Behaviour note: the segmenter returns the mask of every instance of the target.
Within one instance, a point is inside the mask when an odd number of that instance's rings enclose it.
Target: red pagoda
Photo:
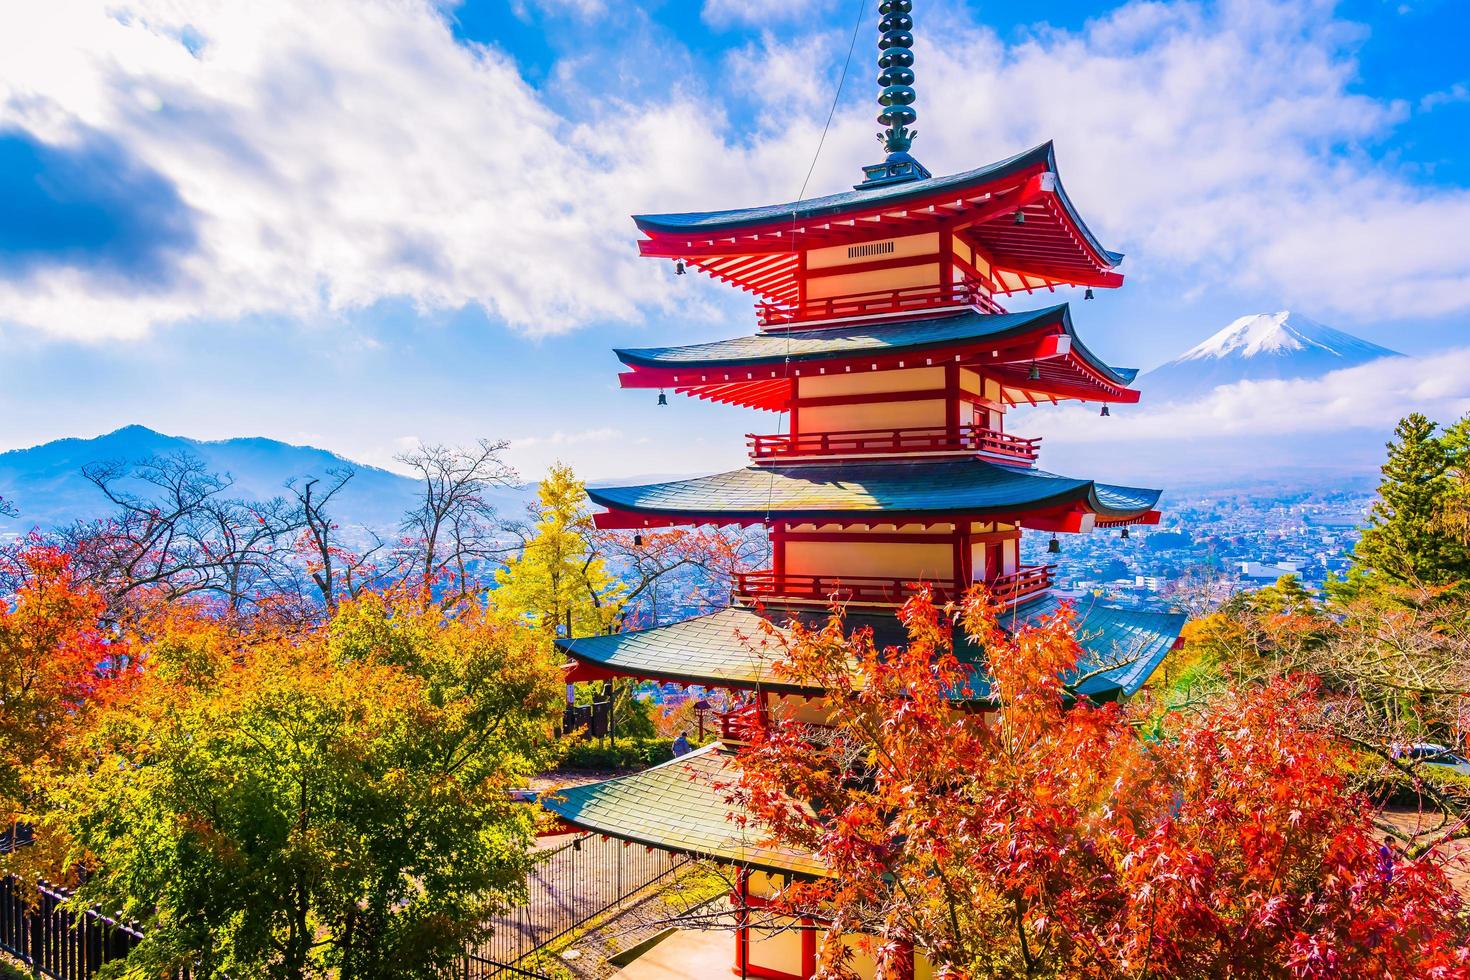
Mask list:
[[[621,384],[771,411],[788,424],[748,438],[750,466],[702,478],[589,491],[599,527],[636,530],[681,525],[737,525],[768,529],[770,567],[739,576],[731,606],[711,614],[635,632],[562,640],[571,682],[633,677],[740,692],[747,706],[727,720],[722,741],[645,772],[567,791],[544,805],[568,825],[640,844],[710,858],[743,869],[738,907],[751,908],[784,876],[822,874],[815,857],[769,847],[758,828],[734,821],[716,783],[728,780],[742,714],[777,711],[821,723],[821,691],[795,688],[774,675],[764,627],[825,616],[835,598],[845,604],[849,628],[870,627],[879,646],[905,639],[894,612],[921,582],[948,599],[983,581],[1021,623],[1049,614],[1063,601],[1052,589],[1054,565],[1022,565],[1020,541],[1026,531],[1048,534],[1050,553],[1060,552],[1058,536],[1157,523],[1159,492],[1061,476],[1037,468],[1038,440],[1007,431],[1008,409],[1074,399],[1106,406],[1137,401],[1133,369],[1112,367],[1081,343],[1066,305],[1007,313],[1008,298],[1062,285],[1095,289],[1121,286],[1120,255],[1102,248],[1065,193],[1050,142],[987,167],[934,178],[910,154],[914,113],[911,0],[885,0],[880,5],[880,116],[887,155],[850,191],[786,204],[718,212],[635,216],[642,254],[706,273],[757,297],[755,333],[690,346],[619,350]],[[1177,640],[1184,616],[1082,601],[1077,611],[1079,639],[1087,656],[1078,693],[1098,699],[1127,697],[1143,684]],[[810,977],[815,960],[809,933],[746,927],[737,932],[735,972],[779,980]],[[956,651],[983,677],[984,653],[956,635]]]

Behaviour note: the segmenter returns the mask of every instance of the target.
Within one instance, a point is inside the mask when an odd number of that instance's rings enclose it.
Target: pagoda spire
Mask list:
[[[878,103],[882,109],[876,120],[886,128],[878,136],[889,156],[881,163],[864,167],[865,180],[855,188],[864,189],[926,178],[932,175],[908,153],[917,132],[911,128],[918,115],[912,106],[916,98],[914,75],[912,0],[880,0],[879,45]]]

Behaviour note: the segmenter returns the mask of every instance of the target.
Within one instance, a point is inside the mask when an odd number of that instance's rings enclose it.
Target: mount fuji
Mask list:
[[[1403,355],[1288,311],[1242,316],[1181,356],[1143,375],[1137,383],[1151,403],[1184,401],[1206,395],[1218,386],[1247,381],[1313,378],[1383,358]]]

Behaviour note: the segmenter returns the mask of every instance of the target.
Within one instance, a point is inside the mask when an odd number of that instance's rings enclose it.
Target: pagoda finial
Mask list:
[[[880,86],[878,101],[882,109],[876,120],[887,128],[877,137],[890,155],[883,163],[864,167],[866,178],[856,189],[863,189],[930,177],[930,173],[907,153],[918,133],[909,127],[916,121],[917,113],[912,107],[915,97],[913,63],[912,0],[880,0],[878,82]]]
[[[887,128],[879,137],[890,154],[908,151],[917,133],[908,128],[918,117],[912,106],[915,99],[913,63],[912,0],[883,0],[878,7],[881,14],[878,67],[882,70],[877,80],[881,87],[878,100],[882,110],[876,120]]]

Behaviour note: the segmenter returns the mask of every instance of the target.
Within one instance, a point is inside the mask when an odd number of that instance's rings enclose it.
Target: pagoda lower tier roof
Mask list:
[[[813,695],[822,693],[784,679],[776,667],[790,634],[785,625],[796,619],[810,626],[823,623],[831,613],[824,609],[736,606],[670,625],[610,635],[556,640],[557,647],[593,672],[705,686]],[[1069,600],[1076,606],[1076,633],[1083,655],[1074,676],[1088,678],[1077,686],[1077,693],[1100,698],[1132,694],[1142,686],[1177,641],[1186,618],[1178,613],[1117,607],[1088,599]],[[843,620],[849,632],[869,628],[879,649],[906,644],[908,636],[894,612],[849,612]],[[987,701],[989,692],[984,651],[956,628],[953,638],[956,655],[973,669],[965,692],[956,692],[957,700]],[[1066,599],[1049,593],[1019,604],[1004,614],[1002,625],[1012,630],[1054,614]]]
[[[540,802],[545,809],[578,827],[627,841],[674,852],[779,873],[825,875],[825,867],[814,855],[770,844],[770,831],[752,819],[730,819],[738,805],[726,801],[727,788],[739,779],[733,750],[717,743],[634,774],[542,795]]]
[[[889,524],[898,519],[928,515],[1003,516],[1020,518],[1029,513],[1088,512],[1107,522],[1135,520],[1151,512],[1162,491],[1109,485],[973,458],[953,460],[794,465],[750,467],[711,476],[653,484],[587,490],[591,500],[617,514],[597,515],[601,526],[631,526],[679,523],[779,521],[796,522],[850,521],[868,516]]]
[[[615,350],[619,359],[634,370],[622,376],[623,387],[697,387],[705,385],[768,385],[774,377],[785,382],[805,369],[832,370],[868,370],[879,358],[888,367],[896,356],[930,355],[928,362],[911,358],[903,363],[909,367],[958,358],[1003,376],[1005,364],[1017,363],[1010,381],[1020,384],[1033,360],[1043,372],[1041,378],[1024,386],[1041,392],[1057,385],[1074,394],[1078,386],[1096,388],[1091,397],[1107,400],[1126,400],[1137,393],[1123,391],[1137,377],[1138,369],[1113,367],[1099,359],[1078,340],[1067,303],[1038,310],[998,314],[967,310],[928,318],[772,332],[686,346]],[[990,360],[987,354],[1007,347],[1006,361]],[[1065,336],[1066,343],[1053,342],[1043,351],[1041,341]]]

